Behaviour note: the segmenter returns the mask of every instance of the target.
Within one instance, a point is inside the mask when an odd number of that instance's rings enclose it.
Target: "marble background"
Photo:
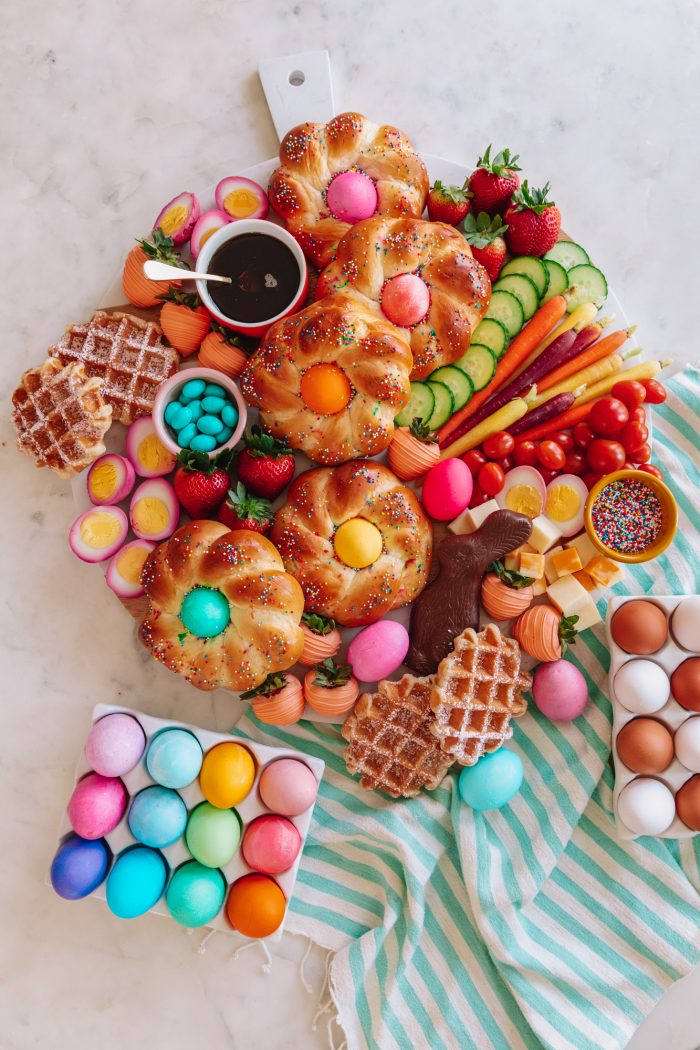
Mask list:
[[[89,315],[137,232],[147,229],[162,203],[181,189],[202,187],[226,164],[231,173],[274,154],[277,142],[256,71],[261,58],[324,47],[331,53],[337,109],[354,108],[404,128],[423,151],[471,164],[489,141],[518,150],[535,185],[549,180],[569,230],[581,238],[613,281],[645,348],[683,360],[697,355],[694,311],[698,222],[694,186],[700,163],[700,142],[692,108],[700,90],[699,7],[690,0],[622,0],[581,5],[445,0],[434,10],[419,0],[292,2],[281,0],[114,0],[109,4],[3,0],[0,89],[3,124],[0,177],[5,235],[0,434],[3,515],[1,637],[4,689],[0,712],[2,825],[0,972],[0,1045],[18,1050],[39,1046],[118,1048],[132,1041],[163,1047],[326,1046],[326,1033],[309,1031],[316,995],[304,992],[297,970],[304,943],[286,937],[267,976],[255,949],[231,962],[231,942],[219,936],[198,956],[199,939],[156,917],[120,923],[100,904],[67,905],[42,884],[93,703],[121,701],[162,716],[186,716],[210,728],[229,728],[236,710],[229,697],[197,697],[136,647],[130,620],[107,596],[99,574],[70,555],[65,538],[74,510],[69,488],[15,453],[7,403],[20,371],[38,361],[66,324]],[[632,1050],[691,1049],[700,1041],[697,1018],[698,971],[671,992],[631,1042]],[[318,988],[323,959],[314,951],[308,973]]]

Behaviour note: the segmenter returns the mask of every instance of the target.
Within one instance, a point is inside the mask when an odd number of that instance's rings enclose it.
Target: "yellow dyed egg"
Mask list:
[[[249,751],[240,744],[232,741],[219,744],[208,751],[203,760],[199,778],[200,787],[205,799],[215,807],[229,809],[239,804],[249,793],[254,782],[256,772],[254,759]]]
[[[381,532],[370,522],[361,518],[353,518],[340,525],[335,534],[334,541],[334,547],[336,555],[342,562],[351,567],[357,569],[367,567],[376,561],[382,553],[383,542]]]

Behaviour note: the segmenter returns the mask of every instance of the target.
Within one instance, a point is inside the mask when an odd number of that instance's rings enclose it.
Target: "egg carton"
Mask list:
[[[261,800],[258,788],[261,773],[267,765],[278,758],[290,758],[302,761],[310,768],[319,783],[322,778],[326,763],[322,760],[290,749],[270,747],[240,736],[207,730],[188,723],[157,718],[126,707],[98,703],[92,711],[92,724],[106,715],[119,712],[136,717],[146,735],[144,754],[135,768],[121,777],[129,796],[124,815],[119,824],[104,838],[114,857],[130,846],[141,845],[128,828],[128,816],[132,800],[139,791],[156,783],[146,769],[145,755],[152,738],[164,728],[179,728],[188,730],[199,740],[204,755],[216,745],[225,742],[241,742],[254,757],[256,768],[255,780],[248,795],[234,807],[242,823],[241,840],[246,827],[257,817],[271,813]],[[304,847],[311,822],[314,805],[299,815],[289,818],[298,830],[301,837],[301,846],[294,864],[286,872],[273,876],[285,895],[288,909],[293,893]],[[168,865],[171,873],[184,862],[193,859],[183,837],[160,851]],[[254,871],[244,862],[240,844],[233,859],[221,869],[228,887],[239,878]],[[205,799],[198,780],[178,791],[189,813]],[[229,925],[223,908],[206,926],[248,940]],[[65,809],[59,827],[59,845],[74,832]],[[83,751],[76,767],[75,783],[92,770]],[[165,904],[165,893],[149,911],[173,919]],[[264,939],[271,944],[282,938],[287,913],[286,909],[284,919],[276,931]],[[106,878],[88,897],[106,900]]]
[[[630,840],[640,837],[625,826],[618,812],[618,798],[624,788],[640,775],[651,776],[666,785],[675,796],[684,783],[694,775],[675,755],[669,767],[660,774],[635,774],[625,766],[618,755],[616,743],[618,734],[628,722],[640,716],[630,711],[617,699],[614,689],[614,678],[623,665],[634,659],[650,660],[663,668],[669,678],[678,666],[686,660],[700,654],[683,648],[675,640],[671,631],[671,617],[676,607],[689,595],[643,595],[615,597],[608,601],[606,621],[606,637],[610,653],[609,694],[613,708],[612,747],[615,775],[613,804],[617,827],[621,839]],[[615,613],[625,602],[644,599],[662,608],[667,616],[669,627],[668,637],[662,648],[655,653],[647,655],[626,653],[612,638],[611,623]],[[665,705],[648,716],[664,724],[672,734],[688,719],[700,716],[683,708],[671,694]],[[689,828],[676,816],[667,830],[653,837],[679,839],[690,838],[699,833]]]

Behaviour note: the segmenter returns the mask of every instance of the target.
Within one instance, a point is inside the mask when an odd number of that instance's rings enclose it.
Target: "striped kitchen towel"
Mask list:
[[[477,814],[459,802],[454,772],[436,792],[398,803],[363,789],[344,771],[342,739],[335,727],[305,722],[290,728],[269,728],[247,716],[235,730],[273,744],[299,748],[326,760],[326,769],[286,926],[333,950],[329,984],[349,1049],[440,1050],[538,1048],[592,1050],[621,1048],[668,987],[700,959],[700,837],[677,841],[643,838],[628,842],[618,839],[611,813],[613,777],[610,760],[611,709],[606,686],[609,659],[602,625],[582,634],[570,657],[588,680],[591,701],[585,714],[572,724],[553,724],[533,708],[516,723],[511,746],[525,762],[525,780],[521,792],[502,810]],[[698,593],[700,563],[698,483],[700,472],[700,375],[688,368],[669,382],[669,398],[654,414],[654,453],[678,499],[680,519],[675,545],[655,562],[629,569],[614,593]],[[598,602],[604,615],[607,595]]]

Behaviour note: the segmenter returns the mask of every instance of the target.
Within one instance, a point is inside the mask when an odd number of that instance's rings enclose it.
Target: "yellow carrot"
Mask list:
[[[441,451],[441,459],[460,456],[467,451],[480,445],[487,438],[497,432],[506,430],[527,413],[531,407],[533,394],[529,392],[527,396],[514,398],[474,427],[461,437]]]
[[[549,345],[563,333],[572,329],[578,332],[591,323],[598,311],[596,306],[591,303],[579,305],[571,314],[565,316],[559,325],[539,343],[515,374],[515,377],[532,364]],[[601,327],[610,322],[611,317],[600,322]]]
[[[583,404],[608,393],[620,379],[641,381],[654,378],[662,369],[671,363],[671,359],[645,361],[620,373],[611,374],[589,387],[575,400],[575,406]]]
[[[618,371],[622,368],[624,360],[621,354],[614,353],[580,370],[566,378],[559,383],[536,396],[531,404],[531,408],[535,408],[557,394],[573,392],[576,388],[593,384]]]

